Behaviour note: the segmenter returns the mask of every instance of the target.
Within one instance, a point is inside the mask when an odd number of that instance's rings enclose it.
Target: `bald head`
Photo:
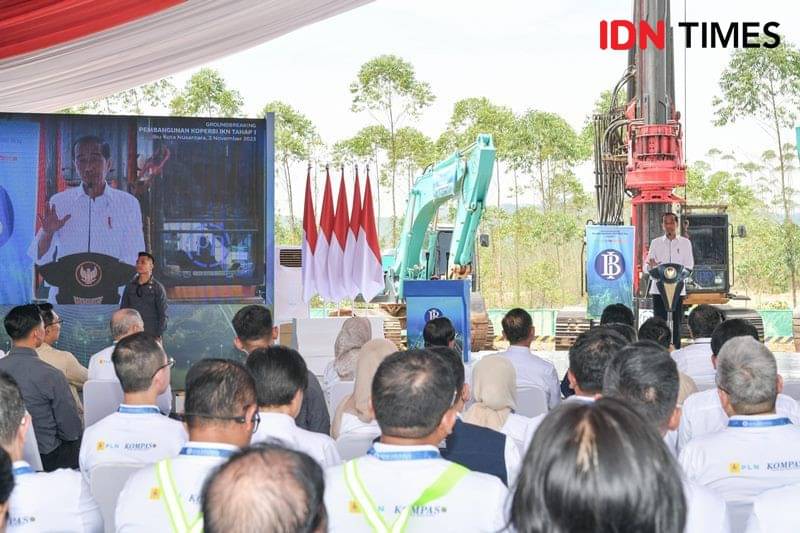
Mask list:
[[[110,327],[112,338],[117,341],[127,336],[137,332],[144,331],[144,324],[141,315],[134,309],[127,308],[115,311],[112,315],[110,322]]]
[[[203,489],[202,508],[204,519],[204,530],[208,533],[224,532],[229,533],[241,533],[256,531],[267,533],[314,532],[327,530],[327,517],[323,499],[324,489],[324,479],[321,467],[306,454],[286,449],[274,444],[258,444],[237,454],[210,476]]]

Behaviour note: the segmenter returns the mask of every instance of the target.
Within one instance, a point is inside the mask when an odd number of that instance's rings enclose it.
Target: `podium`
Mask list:
[[[114,257],[97,253],[79,253],[61,257],[56,261],[38,267],[38,272],[48,284],[59,288],[55,303],[62,304],[119,304],[120,299],[119,288],[132,279],[136,271],[134,266],[120,261]]]
[[[665,306],[667,313],[667,322],[672,335],[674,328],[674,312],[682,312],[682,309],[678,309],[676,295],[680,295],[684,287],[685,281],[690,275],[691,271],[680,264],[674,263],[666,263],[650,269],[648,273],[651,279],[655,284]]]
[[[461,279],[457,280],[405,280],[404,285],[404,296],[406,301],[407,321],[407,336],[409,348],[424,348],[423,331],[426,323],[434,318],[445,317],[451,321],[456,331],[456,346],[462,354],[462,358],[465,363],[469,361],[471,342],[470,300],[471,296],[471,279]]]

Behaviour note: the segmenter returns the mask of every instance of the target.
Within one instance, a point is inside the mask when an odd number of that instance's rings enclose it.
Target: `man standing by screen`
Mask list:
[[[677,263],[688,269],[694,269],[694,260],[691,240],[677,234],[678,218],[675,213],[668,212],[661,215],[662,227],[665,235],[651,240],[647,261],[648,269],[652,269],[662,264],[669,263]],[[673,345],[676,350],[681,347],[680,336],[680,330],[682,318],[682,302],[686,292],[685,285],[677,299],[675,310],[673,314]],[[655,315],[667,321],[667,312],[666,305],[658,291],[655,281],[651,281],[650,291],[653,301],[653,310]]]
[[[153,277],[154,263],[154,258],[150,253],[143,251],[138,254],[136,266],[137,275],[125,286],[121,301],[120,308],[131,308],[137,310],[141,316],[144,324],[144,330],[161,339],[166,328],[167,322],[167,296],[164,286]]]
[[[80,137],[73,143],[72,152],[75,169],[81,179],[81,185],[67,189],[52,196],[39,218],[41,228],[36,236],[29,252],[39,266],[73,254],[91,252],[111,256],[131,265],[135,264],[138,251],[145,248],[141,212],[138,200],[128,192],[111,187],[105,182],[112,165],[110,145],[98,136],[89,135]]]

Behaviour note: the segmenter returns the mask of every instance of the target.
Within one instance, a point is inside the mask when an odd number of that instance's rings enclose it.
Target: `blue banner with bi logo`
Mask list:
[[[471,345],[471,325],[470,318],[471,284],[469,279],[461,280],[406,280],[404,286],[404,296],[406,300],[407,322],[407,336],[409,348],[424,348],[423,330],[426,324],[433,319],[444,317],[450,320],[456,332],[454,348],[461,353],[462,357],[465,362],[469,360]]]
[[[621,303],[633,309],[633,270],[634,226],[611,226],[591,225],[586,227],[586,241],[587,251],[586,262],[588,302],[587,307],[587,318],[599,319],[604,308],[610,304]]]

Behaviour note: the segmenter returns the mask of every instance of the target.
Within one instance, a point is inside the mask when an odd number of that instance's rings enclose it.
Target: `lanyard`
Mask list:
[[[367,454],[375,457],[381,460],[388,461],[410,460],[429,459],[435,459],[440,458],[440,453],[436,450],[422,450],[407,452],[380,452],[371,447],[367,453]]]
[[[206,448],[186,446],[181,449],[180,455],[197,456],[209,456],[227,458],[236,453],[234,450],[215,448]]]
[[[787,425],[791,424],[790,418],[783,417],[782,418],[764,419],[731,419],[728,423],[728,427],[742,427],[746,428],[757,427],[767,427]]]
[[[164,497],[164,501],[173,533],[201,533],[203,529],[203,517],[201,512],[198,512],[194,519],[190,521],[180,500],[179,492],[175,483],[170,460],[166,459],[156,463],[156,478],[161,491]]]
[[[459,464],[451,463],[448,467],[432,484],[425,488],[417,499],[405,507],[393,523],[387,524],[365,487],[358,473],[357,460],[351,460],[346,463],[344,468],[345,482],[349,492],[360,508],[373,531],[379,533],[400,533],[405,531],[413,508],[425,505],[448,494],[469,470]]]
[[[34,469],[28,465],[23,465],[25,466],[18,466],[20,467],[13,468],[12,472],[13,476],[17,476],[27,474],[35,473]]]
[[[129,414],[161,414],[159,409],[154,406],[130,406],[120,405],[118,409],[118,413]]]

